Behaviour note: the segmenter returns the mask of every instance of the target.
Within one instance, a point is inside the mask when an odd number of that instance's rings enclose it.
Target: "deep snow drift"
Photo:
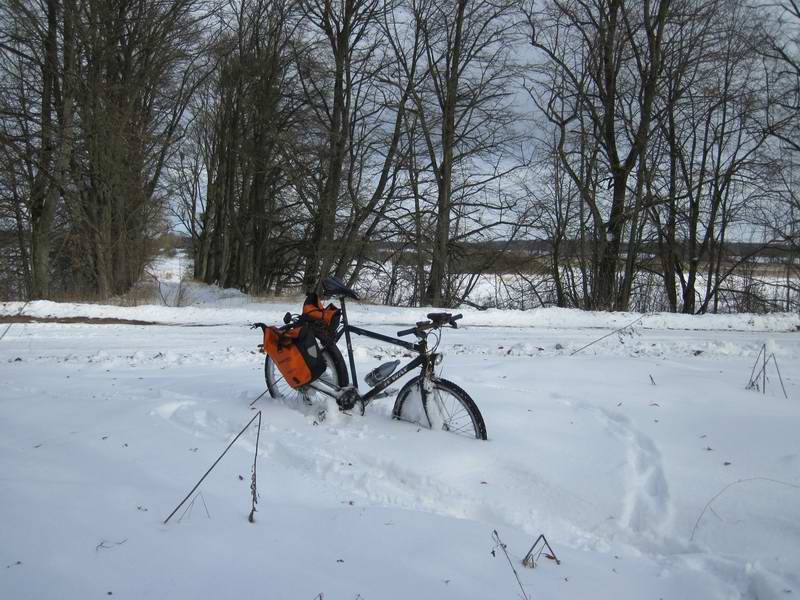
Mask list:
[[[263,398],[253,406],[264,411],[258,463],[259,504],[254,525],[247,521],[255,430],[248,431],[207,478],[190,510],[164,527],[161,523],[254,413],[249,404],[264,391],[263,356],[255,352],[260,336],[243,326],[250,321],[277,321],[300,303],[257,303],[230,295],[220,304],[179,308],[31,303],[24,315],[108,317],[156,321],[165,325],[15,324],[0,344],[0,598],[201,598],[244,597],[301,599],[516,598],[522,594],[507,560],[490,537],[496,528],[506,545],[527,595],[534,598],[705,598],[785,598],[800,594],[800,321],[796,315],[692,317],[651,314],[571,357],[569,353],[640,316],[557,310],[464,312],[463,328],[443,332],[443,375],[471,393],[485,417],[490,441],[468,440],[390,420],[391,398],[374,403],[363,417],[335,413],[319,424],[315,412]],[[424,317],[426,310],[353,305],[351,321],[390,334]],[[767,393],[744,390],[756,355],[764,342],[775,353],[789,398],[784,398],[775,369],[770,366]],[[359,374],[403,352],[386,344],[355,338]],[[538,534],[545,533],[562,564],[543,559],[535,570],[522,568],[520,561]],[[22,304],[0,305],[0,315],[16,315]]]

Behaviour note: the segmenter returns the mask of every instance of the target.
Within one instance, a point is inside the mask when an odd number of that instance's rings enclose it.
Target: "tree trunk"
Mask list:
[[[42,64],[41,131],[41,146],[37,173],[31,192],[31,246],[32,280],[31,298],[47,298],[50,291],[50,250],[51,228],[55,212],[55,205],[58,195],[53,193],[55,187],[52,157],[54,149],[53,102],[55,80],[58,75],[57,20],[58,0],[47,0],[47,32],[44,41],[44,60]]]
[[[443,99],[442,120],[442,160],[436,177],[438,190],[435,238],[433,248],[430,276],[426,292],[426,301],[435,306],[445,306],[451,299],[443,297],[443,287],[449,272],[449,246],[453,159],[454,153],[456,106],[461,67],[461,58],[462,32],[467,0],[459,0],[454,24],[455,30],[450,50],[451,55],[447,65],[446,94]]]

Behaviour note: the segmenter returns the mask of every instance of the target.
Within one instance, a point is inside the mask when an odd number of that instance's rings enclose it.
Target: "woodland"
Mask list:
[[[800,2],[784,0],[766,4],[745,0],[100,0],[5,0],[0,6],[0,291],[2,299],[111,299],[126,294],[141,278],[169,230],[184,237],[194,280],[258,295],[277,295],[315,288],[321,276],[332,275],[353,286],[377,283],[376,303],[459,307],[486,277],[504,289],[507,307],[533,297],[538,305],[601,310],[659,310],[684,313],[800,311],[800,207],[794,177],[800,144]]]

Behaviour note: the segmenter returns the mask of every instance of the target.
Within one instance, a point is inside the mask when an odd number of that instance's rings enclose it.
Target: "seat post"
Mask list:
[[[344,296],[340,297],[341,302],[342,316],[344,323],[344,330],[347,350],[348,352],[349,363],[352,379],[352,385],[358,390],[358,382],[352,346],[346,308],[346,300]]]

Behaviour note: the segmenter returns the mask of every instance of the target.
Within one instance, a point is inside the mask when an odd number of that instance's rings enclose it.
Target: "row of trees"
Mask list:
[[[692,312],[718,310],[752,256],[730,257],[729,242],[755,239],[782,253],[790,270],[798,250],[798,203],[792,182],[800,113],[800,7],[792,0],[763,9],[742,0],[452,0],[183,0],[167,3],[156,0],[11,0],[0,8],[0,214],[7,287],[31,298],[67,291],[105,297],[125,291],[140,276],[165,213],[191,236],[195,278],[257,294],[312,287],[323,274],[334,274],[352,285],[370,286],[381,301],[456,305],[468,296],[481,273],[503,270],[501,282],[542,303],[608,310],[647,307]],[[545,239],[547,251],[520,261],[518,240]],[[796,275],[786,276],[787,306],[796,301]]]
[[[778,241],[789,253],[798,251],[793,225],[791,189],[782,178],[791,176],[793,151],[785,146],[797,117],[797,76],[785,72],[795,41],[782,37],[781,18],[789,17],[799,25],[796,3],[771,8],[765,16],[738,0],[665,0],[635,4],[612,0],[591,8],[583,2],[552,2],[546,11],[528,10],[532,46],[540,51],[527,90],[550,125],[543,141],[546,177],[557,203],[547,207],[554,245],[552,273],[560,303],[568,293],[576,306],[627,309],[637,277],[645,270],[660,273],[667,307],[688,312],[716,310],[725,280],[736,271],[737,263],[726,262],[726,241],[761,234],[765,225],[773,231],[761,239],[765,246]],[[568,239],[581,239],[580,253],[565,263],[557,248]],[[647,258],[637,251],[644,243],[659,249]],[[576,268],[583,287],[563,283],[574,276]]]
[[[21,292],[27,297],[42,298],[61,291],[105,297],[125,291],[137,280],[149,256],[148,243],[154,236],[161,218],[162,175],[185,125],[185,109],[199,82],[207,76],[198,3],[191,0],[108,2],[101,0],[47,0],[41,3],[11,0],[0,5],[0,198],[4,230],[17,232]]]
[[[517,24],[513,2],[388,2],[381,0],[249,0],[225,6],[227,28],[217,41],[215,74],[195,96],[194,121],[183,149],[191,166],[191,181],[177,187],[190,191],[177,206],[178,216],[194,238],[196,278],[254,292],[280,291],[287,285],[313,286],[323,274],[332,274],[354,284],[369,266],[367,248],[378,241],[394,241],[411,268],[414,301],[438,304],[451,304],[460,293],[450,282],[450,259],[457,241],[505,234],[505,214],[513,205],[506,190],[489,195],[490,185],[521,164],[513,155],[515,70],[511,41]],[[188,170],[181,168],[175,176],[184,178]]]

